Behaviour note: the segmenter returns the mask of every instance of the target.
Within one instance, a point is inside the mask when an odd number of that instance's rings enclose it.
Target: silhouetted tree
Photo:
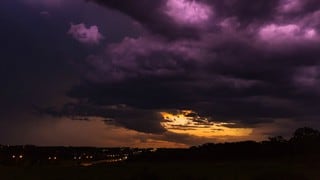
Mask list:
[[[280,144],[281,143],[285,143],[288,141],[281,136],[274,136],[276,137],[271,137],[267,138],[269,139],[269,142],[274,143]]]
[[[317,152],[320,148],[320,132],[317,130],[313,129],[309,127],[303,127],[305,128],[300,128],[295,131],[292,138],[291,137],[290,141],[293,145],[295,147],[295,151],[297,151],[301,153],[304,152],[304,153],[311,152]]]
[[[296,143],[303,142],[316,142],[320,140],[320,133],[319,131],[308,127],[303,127],[305,128],[300,128],[295,131],[293,137],[292,136],[291,141]]]

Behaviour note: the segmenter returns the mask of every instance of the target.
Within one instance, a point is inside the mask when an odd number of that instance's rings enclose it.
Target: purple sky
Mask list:
[[[20,0],[16,1],[2,0],[0,4],[0,19],[3,25],[2,32],[0,78],[1,82],[0,101],[0,144],[79,145],[106,146],[176,146],[183,147],[208,142],[214,142],[244,140],[262,140],[275,135],[290,136],[295,128],[305,126],[320,128],[320,102],[320,2],[316,0],[144,0],[137,1],[119,0]]]

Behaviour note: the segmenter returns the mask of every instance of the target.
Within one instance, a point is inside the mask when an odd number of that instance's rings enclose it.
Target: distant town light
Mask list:
[[[12,155],[13,160],[15,158],[17,157],[14,155]]]
[[[20,155],[19,158],[22,159],[23,157],[23,155]]]
[[[51,160],[53,158],[49,157],[48,156],[48,160]]]
[[[58,158],[56,157],[52,158],[55,160]]]

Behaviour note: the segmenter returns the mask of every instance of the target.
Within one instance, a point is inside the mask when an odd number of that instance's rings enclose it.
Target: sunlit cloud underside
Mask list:
[[[186,134],[201,137],[211,138],[240,137],[249,137],[253,130],[249,128],[231,128],[226,126],[236,125],[235,123],[213,122],[209,121],[207,118],[203,118],[199,116],[194,112],[190,110],[182,110],[175,114],[167,112],[160,112],[164,120],[161,124],[167,131],[179,134]]]

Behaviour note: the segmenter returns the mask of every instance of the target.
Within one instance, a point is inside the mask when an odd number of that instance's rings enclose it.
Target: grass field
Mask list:
[[[142,163],[133,162],[114,165],[104,165],[93,167],[64,167],[60,166],[30,167],[8,167],[0,166],[0,179],[7,180],[16,179],[39,180],[45,179],[48,180],[61,180],[65,179],[72,180],[83,180],[88,179],[92,180],[105,179],[148,179],[152,180],[161,179],[170,179],[174,180],[179,179],[198,179],[202,180],[209,179],[215,179],[219,180],[228,179],[243,180],[247,179],[278,180],[302,180],[306,179],[315,180],[320,179],[320,163],[314,162],[310,164],[306,163],[274,162],[255,162],[243,161],[241,162],[231,162],[211,163],[203,162],[181,163],[177,162],[157,163],[146,162]]]

